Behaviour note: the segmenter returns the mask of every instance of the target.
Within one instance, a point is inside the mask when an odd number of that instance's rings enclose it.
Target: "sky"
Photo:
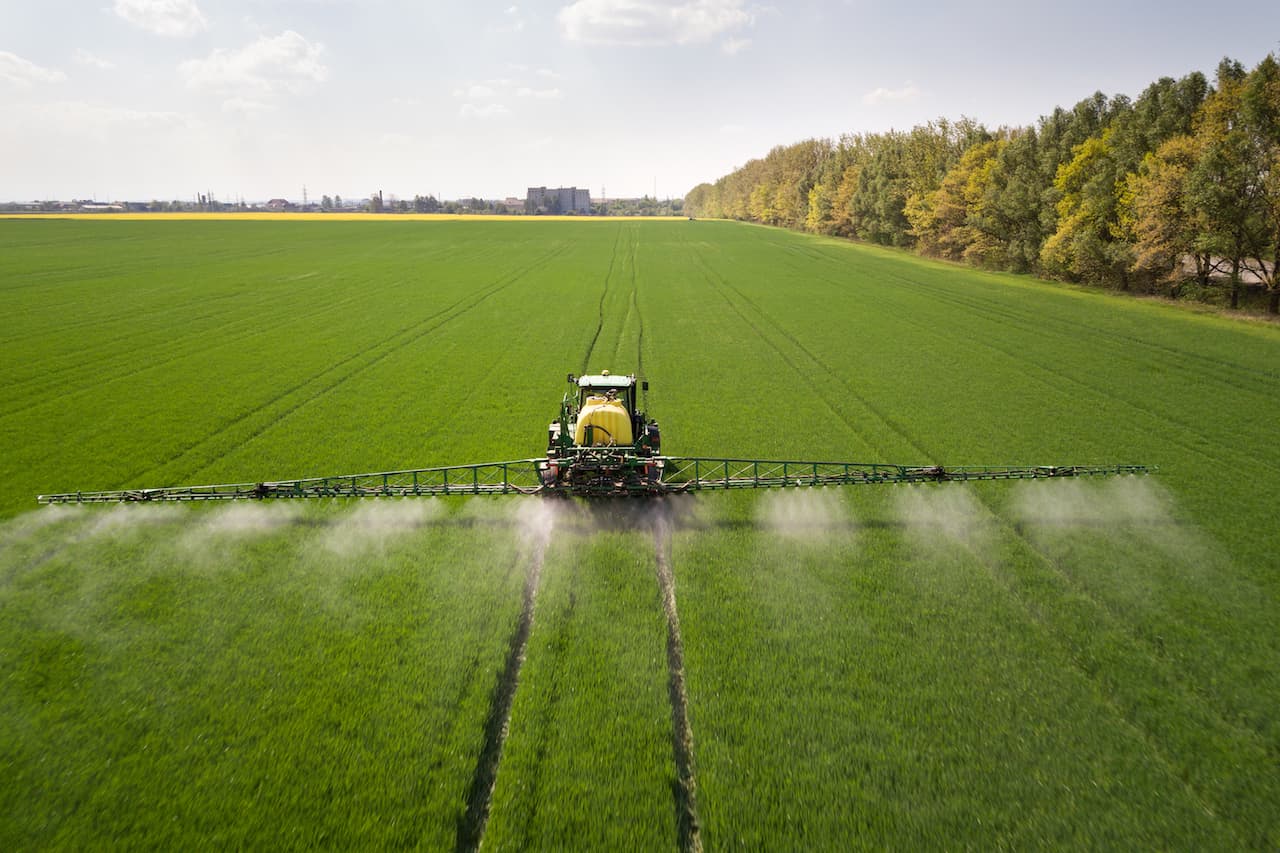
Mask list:
[[[991,127],[1029,125],[1058,106],[1068,107],[1097,91],[1134,97],[1158,78],[1213,71],[1225,55],[1251,68],[1270,52],[1280,54],[1280,0],[1240,0],[1222,5],[1180,0],[968,0],[753,2],[749,0],[476,0],[0,0],[0,199],[190,200],[206,191],[223,201],[309,198],[434,195],[442,199],[523,197],[528,186],[586,186],[594,197],[680,196],[781,145],[812,137],[903,129],[940,117],[972,117]]]

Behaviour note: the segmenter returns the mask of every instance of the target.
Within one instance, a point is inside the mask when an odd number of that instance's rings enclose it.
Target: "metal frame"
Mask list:
[[[36,500],[41,504],[64,503],[235,500],[240,499],[352,497],[413,497],[443,495],[533,494],[543,490],[537,467],[543,458],[471,465],[451,466],[268,482],[71,493],[42,495]]]
[[[663,457],[666,462],[666,492],[851,485],[921,483],[986,480],[1039,479],[1070,477],[1149,474],[1157,470],[1149,466],[1133,465],[1089,466],[965,466],[948,468],[941,466],[906,466],[893,464],[804,461],[786,461],[693,457]]]
[[[894,464],[763,460],[698,457],[641,456],[628,448],[583,448],[571,455],[552,459],[544,458],[267,482],[49,494],[37,497],[40,504],[123,502],[372,497],[417,497],[450,495],[567,494],[592,497],[639,496],[744,489],[1028,479],[1149,474],[1158,469],[1139,465],[1084,466],[982,467],[903,466]],[[543,477],[552,462],[578,474],[551,480]]]

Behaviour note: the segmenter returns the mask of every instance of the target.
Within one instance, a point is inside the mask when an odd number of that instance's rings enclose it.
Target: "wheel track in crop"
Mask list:
[[[655,565],[667,627],[668,694],[671,706],[673,755],[678,777],[673,788],[679,849],[685,853],[697,853],[702,850],[697,805],[693,734],[689,719],[683,646],[675,594],[674,581],[669,552],[671,543],[671,520],[665,506],[660,508],[653,522]]]
[[[605,313],[604,307],[609,293],[610,283],[618,257],[618,250],[622,235],[622,227],[620,224],[615,231],[615,239],[612,249],[609,264],[604,277],[602,289],[598,305],[598,319],[596,328],[588,345],[583,357],[580,372],[584,374],[588,372],[590,360],[603,329]]]
[[[63,392],[65,396],[137,373],[171,360],[150,361],[142,368],[129,368],[125,362],[125,369],[114,373],[110,368],[116,364],[110,357],[119,353],[136,351],[141,345],[150,349],[179,349],[184,345],[179,338],[168,338],[165,344],[155,348],[144,342],[146,333],[133,332],[119,335],[91,348],[76,351],[74,360],[60,367],[56,367],[7,383],[7,388],[14,393],[33,386],[45,391],[57,388],[54,384],[61,376],[83,371],[87,358],[99,358],[94,367],[103,368]],[[182,320],[183,325],[215,320],[234,313],[235,309],[213,311]],[[233,321],[232,326],[260,322],[251,317],[245,317],[239,321]],[[10,410],[0,415],[0,419],[7,417],[20,410]],[[42,399],[21,409],[28,409],[47,401]],[[229,339],[220,335],[218,341],[224,345]],[[188,353],[197,354],[205,350],[187,350]],[[226,327],[218,326],[217,330],[220,334]],[[204,349],[217,347],[217,342]]]
[[[637,374],[642,380],[645,376],[644,367],[644,320],[640,305],[638,294],[639,268],[638,255],[637,251],[637,259],[632,269],[632,301],[637,319],[638,326],[637,343]]]
[[[484,738],[466,798],[467,808],[457,822],[455,851],[477,851],[482,844],[490,813],[494,789],[506,738],[509,732],[511,712],[533,624],[536,600],[546,551],[549,544],[549,536],[536,539],[532,544],[519,619],[509,641],[508,652],[503,671],[494,687],[484,728]]]
[[[1042,371],[1055,379],[1092,392],[1164,425],[1173,423],[1185,434],[1197,436],[1209,445],[1214,443],[1193,426],[1173,415],[1166,415],[1136,403],[1107,389],[1087,382],[1067,372],[1031,359],[1024,353],[1016,353],[987,341],[945,333],[935,325],[921,322],[906,315],[900,315],[899,320],[918,329],[923,333],[940,339],[957,341],[970,346],[978,346],[998,353],[1016,363]],[[1199,447],[1178,437],[1178,432],[1170,430],[1165,439],[1167,443],[1217,464],[1220,460]],[[923,453],[923,448],[902,429],[895,425],[862,398],[857,397],[865,406]],[[1241,451],[1215,445],[1217,450],[1234,456],[1239,464],[1247,466],[1259,464],[1256,457]],[[857,396],[856,392],[836,373],[822,363],[820,359],[797,342],[808,355],[847,389],[851,395]],[[930,286],[896,273],[885,273],[886,278],[895,278],[918,290],[931,290]],[[823,277],[817,278],[840,289],[846,288],[847,284]],[[1060,389],[1060,385],[1049,382],[1047,386]],[[794,337],[783,331],[783,335],[796,342]],[[1272,470],[1280,473],[1274,466],[1266,466]]]
[[[1221,818],[1221,809],[1215,809],[1203,785],[1196,782],[1196,775],[1187,764],[1176,759],[1162,736],[1145,721],[1126,710],[1126,703],[1098,670],[1081,660],[1072,638],[1050,620],[1044,605],[1031,600],[1016,587],[1025,582],[995,560],[984,556],[966,544],[965,549],[989,574],[1023,613],[1026,620],[1050,642],[1061,650],[1073,669],[1093,688],[1100,702],[1145,745],[1164,773],[1177,785],[1207,814],[1219,819],[1244,850],[1251,846],[1241,835],[1234,821]],[[1150,648],[1141,648],[1143,658],[1148,661],[1159,684],[1187,704],[1200,708],[1225,728],[1236,733],[1265,751],[1268,745],[1260,733],[1234,723],[1173,673],[1172,669]],[[1116,617],[1088,591],[1080,589],[1078,583],[1052,558],[1041,551],[1015,527],[1006,523],[988,502],[980,497],[983,503],[1007,534],[1015,539],[1064,586],[1074,589],[1110,621]],[[1108,629],[1130,637],[1139,647],[1144,643],[1130,632],[1107,625]]]
[[[274,297],[255,304],[253,312],[224,326],[204,330],[201,335],[215,335],[207,345],[191,349],[188,336],[169,337],[160,347],[147,343],[149,353],[170,352],[166,357],[150,359],[141,367],[129,367],[129,362],[122,362],[123,371],[96,370],[92,376],[76,383],[61,394],[62,398],[97,388],[107,383],[128,378],[164,365],[202,355],[207,352],[265,334],[257,305],[268,305],[278,300]],[[118,353],[122,347],[135,350],[139,343],[139,333],[127,332],[94,344],[93,348],[77,352],[77,361],[58,368],[43,370],[37,375],[9,383],[10,391],[34,385],[48,391],[51,380],[83,369],[83,358],[100,353],[106,356]],[[367,294],[349,291],[349,296],[323,304],[302,313],[290,312],[287,325],[305,324],[316,317],[367,301]],[[236,308],[208,313],[182,321],[185,326],[235,313]],[[49,402],[44,398],[18,409],[8,410],[0,415],[0,420]],[[225,294],[207,301],[239,298],[242,294]],[[453,252],[443,250],[426,254],[428,258],[441,254],[447,256]],[[157,309],[150,314],[168,314],[172,309]],[[237,334],[227,334],[237,327],[248,327]],[[129,319],[131,324],[144,315],[133,315]],[[119,318],[95,322],[91,325],[101,325]],[[408,280],[400,280],[394,286],[408,284]],[[110,366],[115,363],[107,359],[104,364]]]
[[[46,397],[12,409],[0,414],[0,423],[13,416],[50,404],[54,399],[59,406],[65,405],[68,399],[87,394],[104,385],[129,379],[159,367],[201,356],[208,352],[263,335],[261,320],[252,316],[232,325],[248,327],[237,334],[226,335],[226,329],[218,329],[216,337],[204,347],[181,349],[174,354],[114,373],[96,375],[51,399]],[[316,317],[341,310],[345,307],[360,304],[366,297],[358,294],[290,317],[289,325],[306,324]],[[51,372],[53,376],[81,369],[84,364],[75,364]],[[19,387],[23,384],[38,384],[36,379],[31,379],[10,387]]]
[[[121,488],[222,439],[231,430],[249,421],[257,421],[245,434],[234,439],[241,445],[249,443],[284,422],[289,416],[350,380],[469,312],[488,299],[519,281],[531,271],[545,265],[570,248],[570,244],[562,243],[520,268],[502,277],[477,294],[471,294],[456,301],[449,306],[356,352],[279,392],[252,410],[235,418],[221,428],[179,448],[168,456],[120,480],[116,488]],[[317,390],[297,402],[285,404],[290,396],[318,383],[323,383]]]
[[[119,313],[91,319],[87,318],[57,325],[57,334],[68,338],[76,336],[83,330],[125,321],[131,325],[139,321],[154,317],[163,318],[172,313],[172,305]],[[137,333],[123,332],[115,337],[95,342],[95,348],[110,352],[117,343],[137,342]],[[2,341],[7,348],[34,340],[47,340],[48,332],[42,329],[37,329],[29,334]],[[225,293],[206,297],[195,304],[190,301],[180,303],[206,309],[213,304],[236,298],[239,294]],[[223,315],[235,309],[231,308],[225,311],[201,314],[191,320],[199,320]],[[55,315],[60,310],[60,306],[42,305],[44,311]],[[83,317],[83,305],[73,305],[66,308],[69,313],[79,311]]]
[[[1030,357],[1024,352],[1017,353],[987,340],[975,341],[964,339],[969,342],[996,352],[1021,364],[1027,364],[1071,385],[1088,390],[1157,422],[1176,425],[1184,434],[1194,435],[1212,444],[1211,439],[1191,423],[1172,413],[1165,413],[1140,404],[1101,385],[1089,382],[1077,375]],[[928,291],[933,299],[961,307],[976,316],[990,316],[997,322],[1019,327],[1026,331],[1035,331],[1034,324],[1028,321],[1017,322],[1009,312],[985,307],[969,302],[946,291],[906,277],[894,275],[919,291]],[[1191,371],[1237,390],[1246,390],[1201,370]],[[1258,463],[1255,456],[1241,452],[1238,456],[1241,462]],[[1180,444],[1185,450],[1203,453],[1192,446]],[[1250,393],[1262,393],[1251,388]],[[1120,357],[1128,356],[1120,350]],[[1271,468],[1279,474],[1280,469]],[[1170,354],[1178,354],[1170,349]],[[917,327],[926,328],[917,323]]]
[[[1063,384],[1087,391],[1154,422],[1162,428],[1173,426],[1178,429],[1168,429],[1163,440],[1168,444],[1215,464],[1222,462],[1218,455],[1209,453],[1204,447],[1182,439],[1182,435],[1194,436],[1215,449],[1215,453],[1233,457],[1242,468],[1263,467],[1280,474],[1280,468],[1262,461],[1252,454],[1216,442],[1192,423],[1173,414],[1168,414],[1138,403],[1101,385],[1093,383],[1062,369],[1031,358],[1024,352],[1017,352],[986,339],[975,339],[952,334],[904,316],[902,322],[915,326],[924,333],[946,340],[957,341],[994,352],[1015,363],[1040,371],[1056,381],[1045,384],[1061,391]],[[914,280],[902,278],[906,282],[914,286]]]
[[[1083,333],[1101,340],[1122,358],[1135,359],[1134,349],[1144,351],[1150,364],[1161,369],[1170,367],[1236,390],[1267,396],[1274,390],[1274,375],[1268,371],[1147,341],[1135,336],[1103,330],[1091,325],[1061,317],[1029,317],[995,301],[963,293],[896,272],[879,272],[881,278],[894,279],[908,286],[915,292],[925,293],[938,302],[944,302],[963,309],[972,315],[989,317],[996,322],[1040,335],[1050,331],[1065,339]],[[770,240],[770,245],[787,250],[784,254],[819,258],[847,273],[851,267],[817,250],[807,251]],[[1000,349],[1007,356],[1069,379],[1074,377],[1032,360],[1024,353],[1015,354]],[[811,280],[816,279],[844,291],[848,290],[849,282],[818,276],[793,264],[792,268],[803,272]],[[1142,409],[1145,413],[1167,421],[1177,422],[1176,418]],[[1241,381],[1232,381],[1223,377],[1224,370],[1232,373]],[[936,331],[936,327],[915,323],[918,327]],[[1094,391],[1108,393],[1103,389],[1085,384]],[[913,322],[908,316],[902,316],[903,322]],[[1183,429],[1192,430],[1184,423],[1178,423]],[[1110,395],[1124,403],[1130,401]]]
[[[773,327],[775,333],[791,343],[800,354],[847,391],[848,398],[854,400],[877,420],[906,443],[924,459],[927,455],[914,438],[900,425],[893,421],[854,389],[837,373],[830,368],[792,335],[781,327],[714,270],[696,253],[689,251],[705,280],[750,329],[777,354],[798,377],[815,392],[815,398],[821,400],[824,407],[865,443],[883,457],[883,448],[860,429],[856,419],[832,405],[829,397],[812,378],[812,371],[807,371],[774,340],[763,328],[762,323]],[[754,320],[732,296],[730,292],[746,303],[761,320]]]
[[[1064,565],[1063,561],[1047,553],[1026,534],[1020,524],[1006,522],[988,496],[978,494],[978,499],[1000,526],[1043,566],[1064,590],[1058,593],[1059,598],[1074,597],[1085,602],[1101,617],[1098,621],[1125,638],[1138,650],[1165,683],[1176,686],[1181,697],[1201,708],[1224,727],[1257,740],[1265,746],[1266,733],[1234,719],[1235,711],[1223,706],[1216,692],[1199,690],[1195,679],[1185,677],[1186,669],[1175,669],[1168,665],[1159,644],[1133,628],[1126,614],[1093,591]],[[1263,636],[1258,643],[1265,643],[1272,659],[1280,658],[1280,650],[1272,638]],[[1005,577],[995,565],[975,554],[994,575]],[[1023,597],[1008,580],[1005,584],[1010,594],[1023,601]],[[1059,644],[1069,649],[1069,638],[1059,632]]]
[[[629,287],[624,312],[619,323],[612,359],[614,365],[623,365],[626,354],[628,332],[632,325],[633,316],[638,320],[636,293],[638,277],[639,253],[639,231],[633,228],[626,266],[629,272]]]
[[[138,263],[154,260],[166,261],[172,259],[170,254],[157,252],[147,256],[132,257],[129,263],[118,263],[109,267],[99,264],[63,269],[58,274],[59,279],[65,279],[83,270],[84,276],[99,286],[109,286],[115,278],[136,273]],[[136,295],[149,295],[159,292],[165,296],[164,304],[144,311],[128,313],[127,318],[131,323],[142,317],[167,314],[170,309],[165,307],[187,290],[197,290],[198,286],[185,287],[175,295],[169,281],[177,276],[178,271],[167,272],[165,282],[132,291]],[[236,261],[246,261],[256,258],[283,254],[286,250],[278,246],[256,251],[238,251],[233,255]],[[110,317],[103,319],[86,319],[67,325],[57,324],[60,334],[70,330],[115,322],[119,317]],[[82,297],[76,296],[60,303],[44,303],[44,308],[55,313],[64,309],[72,313],[82,307]],[[6,288],[11,292],[29,288],[48,288],[48,282],[35,281]],[[7,345],[32,337],[41,337],[44,332],[36,332],[31,335],[4,340]],[[217,255],[229,253],[208,253],[203,259],[220,261]],[[127,335],[116,340],[129,340]]]
[[[984,305],[987,313],[1006,315],[1025,327],[1040,331],[1047,325],[1057,325],[1066,337],[1073,333],[1085,332],[1114,344],[1124,353],[1132,355],[1126,347],[1136,347],[1151,351],[1159,364],[1166,365],[1175,360],[1184,363],[1195,362],[1202,366],[1200,375],[1222,382],[1221,370],[1231,371],[1246,379],[1268,382],[1274,379],[1274,372],[1193,352],[1185,351],[1119,332],[1106,330],[1064,317],[1039,317],[1031,319],[991,299],[944,289],[895,273],[889,275],[920,289],[946,293],[953,302],[967,301],[973,307]],[[847,261],[833,257],[816,247],[805,249],[773,241],[764,241],[787,252],[819,260],[848,272],[850,267]],[[850,284],[846,281],[839,282],[823,278],[827,282],[845,288]],[[1259,393],[1270,393],[1268,386],[1259,389]]]
[[[567,605],[561,613],[551,615],[551,624],[555,626],[548,644],[540,647],[542,656],[549,660],[548,675],[549,686],[545,693],[545,700],[532,713],[534,719],[529,722],[528,729],[536,734],[536,744],[533,750],[533,756],[522,783],[527,792],[522,798],[530,804],[529,810],[524,816],[518,837],[527,840],[540,803],[538,791],[549,751],[550,731],[560,712],[560,705],[563,693],[572,691],[572,686],[563,686],[566,649],[572,646],[577,640],[576,610],[577,600],[573,590],[579,586],[578,572],[579,567],[576,561],[568,566],[569,576]]]
[[[1026,549],[1057,575],[1068,590],[1089,602],[1092,607],[1116,624],[1123,626],[1127,624],[1122,615],[1095,595],[1061,566],[1059,562],[1046,553],[1014,525],[1010,530]],[[1191,697],[1224,726],[1236,731],[1260,738],[1263,734],[1250,727],[1244,727],[1232,721],[1230,709],[1223,708],[1209,698],[1200,697],[1186,680],[1170,672],[1163,675],[1169,682],[1178,685],[1181,692]],[[1150,641],[1131,628],[1117,628],[1118,632],[1142,649],[1144,655],[1154,662],[1160,660]],[[935,327],[903,318],[923,332],[943,337]],[[998,508],[990,504],[990,497],[980,493],[979,498],[993,516],[1002,521]],[[1047,367],[1036,365],[1057,378],[1067,381],[1076,381],[1071,377]],[[1210,458],[1203,451],[1182,442],[1170,441],[1185,450]],[[1010,358],[1017,358],[1014,354],[987,342],[982,342],[978,345],[992,348]],[[791,339],[839,381],[839,377],[797,341]],[[725,286],[733,290],[757,311],[761,311],[751,301],[726,282]],[[1025,606],[1031,606],[1010,588],[1010,594],[1017,596]],[[905,432],[899,433],[923,452]],[[1134,407],[1152,417],[1160,417],[1139,407]],[[903,279],[910,284],[915,284],[910,279]],[[1063,638],[1059,641],[1066,645],[1067,640]],[[1083,387],[1093,388],[1077,381]]]
[[[1004,580],[1006,590],[1027,614],[1028,619],[1068,653],[1074,667],[1093,684],[1109,708],[1147,743],[1162,766],[1209,812],[1203,794],[1180,774],[1167,754],[1158,735],[1123,711],[1120,701],[1098,673],[1090,671],[1071,654],[1070,640],[1049,624],[1039,608],[1013,587],[1013,580]],[[1172,672],[1162,672],[1163,681],[1182,697],[1201,708],[1220,724],[1250,740],[1256,741],[1263,736],[1254,729],[1232,722],[1227,712],[1197,694],[1192,686]],[[1100,613],[1114,621],[1120,618],[1023,534],[1011,527],[1012,535],[1039,561],[1054,571],[1068,590],[1086,600]],[[773,321],[739,291],[726,281],[720,286],[716,281],[719,277],[695,256],[707,282],[717,289],[735,311],[790,367],[807,380],[806,375],[724,291],[730,289],[774,326]],[[1130,629],[1116,628],[1117,632],[1135,645],[1159,668],[1159,658],[1146,640]],[[792,342],[837,381],[848,387],[839,376],[785,330],[777,329],[779,333]],[[917,449],[923,451],[908,433],[881,417],[882,421]],[[979,496],[989,511],[999,519],[999,513],[987,496]],[[984,562],[990,571],[999,575],[997,567]],[[936,334],[936,330],[917,323],[919,327]],[[836,412],[852,428],[852,424],[841,413]]]

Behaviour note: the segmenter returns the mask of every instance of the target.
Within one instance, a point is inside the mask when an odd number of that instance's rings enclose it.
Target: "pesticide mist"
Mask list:
[[[189,522],[179,540],[180,547],[189,554],[199,556],[213,556],[229,543],[259,538],[276,533],[300,522],[303,516],[303,508],[299,505],[280,502],[253,502],[249,503],[235,503],[216,508]]]
[[[909,537],[917,543],[933,547],[949,544],[958,544],[973,550],[984,551],[992,536],[990,514],[980,502],[971,488],[954,484],[939,486],[912,486],[895,490],[893,506],[895,518],[905,529]]]
[[[823,489],[802,489],[765,492],[760,498],[755,509],[757,522],[764,530],[791,541],[817,544],[828,540],[839,533],[851,531],[854,527],[847,514],[847,510],[837,492]]]
[[[321,547],[337,556],[350,557],[371,553],[381,553],[396,540],[409,534],[442,515],[445,510],[441,502],[433,499],[407,499],[392,501],[374,500],[360,503],[356,508],[338,518],[321,536]]]

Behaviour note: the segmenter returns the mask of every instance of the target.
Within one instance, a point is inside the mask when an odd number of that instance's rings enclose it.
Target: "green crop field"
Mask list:
[[[727,222],[143,222],[0,220],[0,848],[96,849],[102,846],[753,849],[1077,847],[1233,849],[1280,847],[1280,553],[1275,517],[1280,488],[1280,328],[937,263],[865,246]],[[280,479],[537,456],[570,371],[642,372],[668,454],[955,465],[1145,463],[1161,469],[1151,478],[713,494],[630,507],[505,498],[36,509],[37,493]]]

